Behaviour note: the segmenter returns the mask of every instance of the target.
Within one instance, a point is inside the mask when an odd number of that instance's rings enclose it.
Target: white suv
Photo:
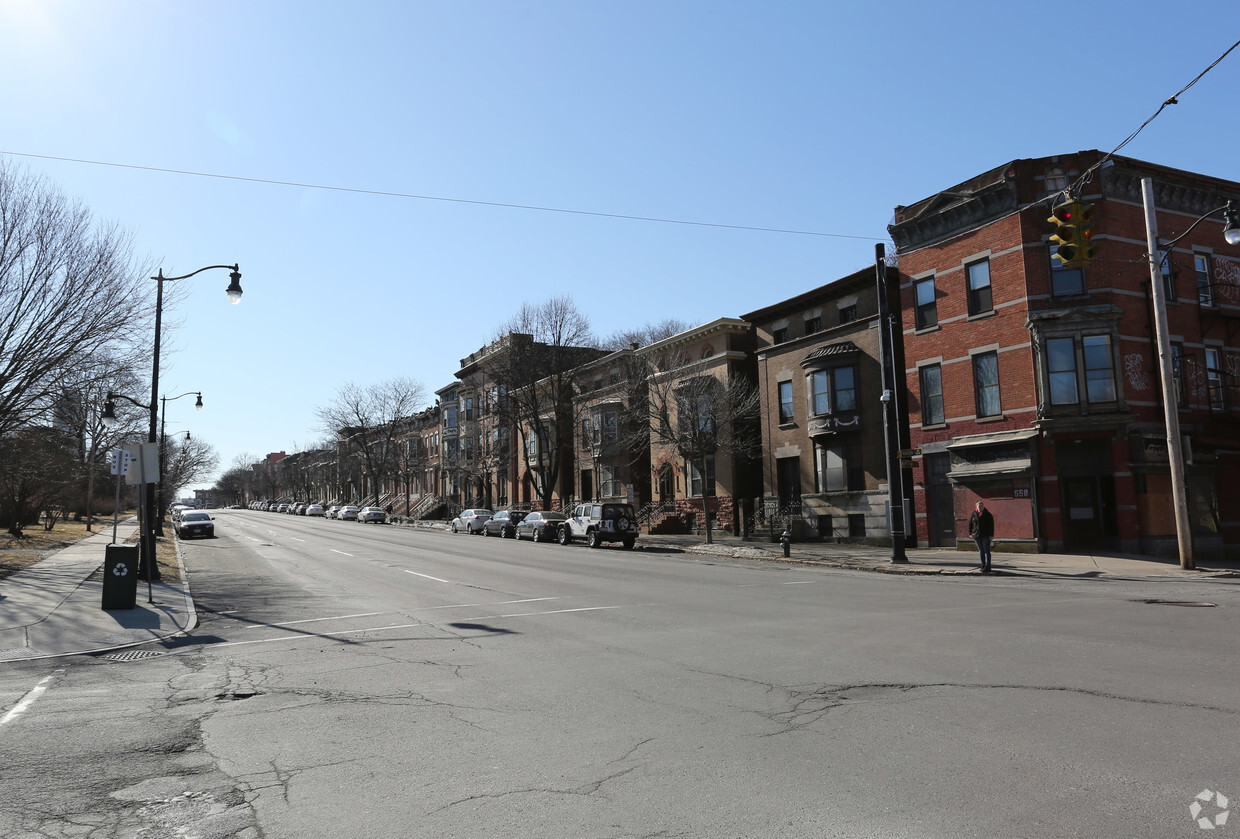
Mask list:
[[[638,527],[633,505],[625,503],[593,503],[577,505],[559,531],[559,542],[564,545],[570,544],[574,538],[585,538],[589,547],[598,548],[604,542],[621,542],[626,549],[632,549],[638,536]]]

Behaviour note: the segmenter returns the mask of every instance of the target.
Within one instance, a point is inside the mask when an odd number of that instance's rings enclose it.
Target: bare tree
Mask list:
[[[630,414],[626,422],[628,448],[638,449],[642,446],[671,449],[697,472],[702,485],[702,496],[707,542],[712,542],[710,499],[714,494],[713,484],[708,478],[712,461],[723,455],[734,463],[759,457],[762,451],[759,424],[761,403],[760,392],[755,383],[741,376],[727,376],[726,382],[701,363],[682,356],[661,371],[650,365],[645,372],[646,388],[630,404]]]
[[[0,437],[33,421],[49,410],[61,392],[65,374],[73,368],[73,362],[143,332],[146,291],[142,283],[143,272],[132,261],[129,236],[114,227],[97,225],[84,207],[73,203],[42,181],[18,171],[0,159]]]
[[[588,318],[568,296],[558,296],[539,304],[523,303],[516,316],[502,326],[494,344],[498,348],[489,355],[483,365],[487,378],[499,388],[498,412],[505,427],[514,429],[521,444],[522,456],[544,507],[549,509],[556,489],[571,463],[572,435],[576,423],[573,398],[577,390],[572,370],[579,365],[604,353],[592,346],[594,339]]]
[[[674,318],[666,318],[661,321],[648,323],[634,329],[622,329],[603,339],[599,345],[603,348],[613,351],[646,346],[681,333],[692,328],[693,324]]]
[[[108,428],[101,419],[102,408],[108,392],[131,393],[140,392],[141,382],[133,372],[134,358],[106,349],[76,361],[62,379],[61,392],[53,406],[52,419],[54,425],[72,434],[79,442],[76,471],[83,489],[83,507],[77,509],[85,513],[87,531],[91,529],[96,478],[106,460],[105,453],[127,439],[136,439],[142,434],[148,417],[135,411],[119,411],[115,427]]]
[[[171,499],[176,497],[178,491],[189,484],[202,482],[218,468],[218,454],[210,444],[199,440],[179,438],[169,438],[167,445],[167,462],[163,474],[163,481],[167,489],[167,497]]]
[[[427,392],[421,383],[405,377],[397,378],[364,387],[349,383],[339,389],[332,402],[316,410],[321,429],[335,440],[343,461],[355,460],[368,480],[370,489],[376,496],[376,504],[388,477],[400,469],[402,450],[400,439],[405,427],[402,421],[425,407]]]
[[[0,520],[6,524],[8,532],[15,537],[22,537],[24,525],[37,521],[41,509],[48,512],[49,529],[75,480],[74,461],[75,437],[64,431],[46,427],[28,427],[0,438]]]

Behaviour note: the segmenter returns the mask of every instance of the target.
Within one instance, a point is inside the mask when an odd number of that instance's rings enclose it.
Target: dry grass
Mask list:
[[[51,531],[46,531],[42,523],[24,529],[24,535],[18,538],[6,533],[0,533],[0,579],[32,566],[48,556],[89,536],[102,532],[111,533],[112,519],[96,518],[91,531],[87,531],[85,522],[58,521]],[[156,553],[158,566],[164,580],[168,582],[179,582],[179,568],[175,558],[176,547],[171,527],[165,525],[165,536],[157,539]],[[100,563],[104,559],[101,552]]]

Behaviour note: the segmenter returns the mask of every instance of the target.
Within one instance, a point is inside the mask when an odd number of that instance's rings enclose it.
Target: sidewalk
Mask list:
[[[187,583],[154,583],[151,588],[154,605],[148,602],[146,582],[139,583],[136,607],[131,610],[102,611],[102,568],[112,535],[110,527],[0,582],[0,662],[79,654],[100,653],[183,634],[197,627],[196,613]],[[706,544],[700,535],[640,535],[638,551],[666,551],[708,556],[808,564],[817,566],[897,574],[954,575],[964,578],[982,578],[974,553],[945,549],[914,548],[907,550],[908,564],[892,564],[890,548],[815,542],[792,543],[787,560],[782,555],[782,547],[765,536],[748,542],[726,534],[714,534],[714,544]],[[995,552],[991,577],[1020,576],[1056,579],[1174,581],[1240,578],[1240,563],[1205,563],[1194,571],[1182,570],[1176,560],[1120,555],[1023,554]],[[136,532],[136,522],[122,524],[117,539],[123,542]],[[623,552],[620,547],[612,545],[599,550]],[[447,529],[426,523],[420,529]],[[589,550],[582,545],[565,550]]]
[[[907,563],[892,563],[890,547],[807,541],[791,543],[787,560],[778,542],[771,542],[765,533],[747,541],[731,535],[715,533],[713,544],[706,544],[701,535],[640,535],[638,545],[647,549],[669,548],[697,554],[739,558],[753,558],[895,574],[982,576],[976,552],[947,548],[910,548],[906,550]],[[996,550],[993,555],[991,576],[1026,576],[1066,579],[1086,579],[1195,580],[1221,578],[1240,578],[1240,561],[1198,563],[1197,570],[1181,570],[1178,559],[1116,554],[1009,553]]]
[[[101,652],[139,644],[187,632],[196,625],[196,614],[187,587],[177,583],[154,582],[150,588],[154,604],[149,603],[146,582],[139,581],[136,609],[106,611],[102,610],[102,569],[107,545],[112,542],[112,527],[107,528],[27,568],[0,581],[0,662]],[[137,531],[136,521],[122,523],[117,532],[117,540],[122,543]]]

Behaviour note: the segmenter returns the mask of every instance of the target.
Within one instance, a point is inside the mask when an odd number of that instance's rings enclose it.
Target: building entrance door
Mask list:
[[[788,511],[801,502],[801,489],[800,458],[796,457],[777,459],[778,494],[780,511]]]
[[[932,547],[955,547],[957,537],[954,504],[954,492],[947,476],[950,469],[950,455],[946,453],[926,454],[924,461],[924,466],[926,473],[926,495],[928,526],[928,544]]]
[[[1065,550],[1090,550],[1115,547],[1118,540],[1114,479],[1109,442],[1101,440],[1081,440],[1059,443],[1055,451],[1059,470],[1060,500]]]
[[[659,473],[658,489],[659,493],[659,501],[662,503],[669,503],[673,501],[675,497],[675,478],[674,471],[671,465],[664,465]]]

